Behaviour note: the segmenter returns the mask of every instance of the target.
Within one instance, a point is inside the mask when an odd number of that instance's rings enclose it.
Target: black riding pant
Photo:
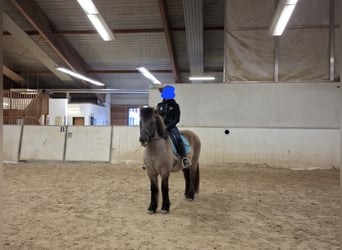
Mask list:
[[[177,142],[177,146],[178,152],[181,157],[185,157],[186,155],[186,153],[184,145],[182,141],[180,133],[177,127],[175,126],[168,129],[169,134],[170,133],[175,137]]]

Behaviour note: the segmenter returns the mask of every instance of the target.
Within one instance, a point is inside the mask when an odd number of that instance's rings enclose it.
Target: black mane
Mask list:
[[[141,120],[145,121],[148,120],[152,119],[152,118],[155,113],[155,109],[151,107],[142,107],[140,110],[140,116]]]

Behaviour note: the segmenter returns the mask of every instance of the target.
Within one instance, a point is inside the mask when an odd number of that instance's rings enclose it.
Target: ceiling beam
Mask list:
[[[90,70],[86,73],[106,74],[135,74],[139,73],[140,75],[140,72],[136,70],[129,70],[125,69],[119,70],[110,70],[92,69],[94,70]],[[36,75],[51,74],[51,72],[47,71],[22,71],[24,72],[20,72],[24,75]],[[213,73],[221,73],[223,72],[223,68],[219,67],[221,68],[206,68],[205,67],[204,72]],[[148,70],[152,73],[163,74],[167,74],[172,73],[172,70],[155,70],[151,69],[153,70]],[[191,71],[189,70],[183,69],[178,71],[181,73],[188,73]]]
[[[77,71],[82,74],[86,72],[86,66],[83,60],[67,40],[62,37],[57,37],[52,30],[53,25],[44,12],[40,8],[35,1],[31,0],[12,0],[13,3],[17,8],[20,12],[27,20],[38,32],[51,47],[64,61],[70,69]]]
[[[5,13],[3,13],[3,24],[4,28],[10,32],[19,42],[21,42],[27,52],[33,55],[38,55],[40,56],[36,59],[44,65],[52,72],[62,81],[72,81],[72,78],[65,74],[54,69],[57,64],[54,60],[50,58],[50,56],[45,53],[18,25]]]
[[[16,82],[20,82],[18,83],[24,82],[24,79],[19,75],[6,66],[4,64],[3,66],[3,75],[7,76],[10,79]]]
[[[165,31],[161,28],[150,28],[148,29],[113,29],[112,32],[116,34],[130,34],[149,33],[162,33]],[[98,32],[94,30],[57,30],[59,31],[54,31],[53,30],[54,34],[65,35],[98,35]],[[203,27],[204,31],[224,31],[224,26],[212,26],[210,27]],[[171,31],[176,32],[183,32],[185,31],[185,27],[173,27],[172,26]],[[27,31],[25,32],[29,35],[39,35],[39,32],[34,30],[30,30],[32,31]],[[3,35],[12,35],[7,31],[3,31]],[[267,30],[270,28],[265,26],[263,29]],[[336,28],[340,27],[337,25],[335,25]]]
[[[165,34],[166,41],[169,55],[173,74],[175,79],[175,83],[177,83],[181,82],[181,77],[180,75],[178,62],[175,48],[174,44],[173,35],[171,31],[171,27],[167,9],[166,5],[165,0],[158,0],[159,9],[162,21],[164,34]]]
[[[116,94],[147,94],[150,92],[147,90],[138,90],[120,89],[46,89],[45,91],[50,94],[55,93],[97,93]]]
[[[16,7],[27,20],[39,33],[50,46],[63,60],[68,67],[72,70],[77,72],[81,74],[85,74],[90,68],[87,64],[83,59],[66,39],[65,37],[60,35],[56,35],[52,29],[53,25],[47,16],[41,9],[34,0],[11,0]],[[87,82],[82,81],[85,87],[92,88],[99,88],[96,86],[92,85],[85,83]],[[100,81],[96,75],[92,74],[87,76],[96,80]],[[98,96],[101,101],[105,101],[105,96]],[[62,64],[57,66],[63,66]]]

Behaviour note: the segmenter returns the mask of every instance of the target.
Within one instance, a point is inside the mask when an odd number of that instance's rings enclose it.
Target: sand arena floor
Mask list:
[[[181,172],[172,174],[170,180],[170,189],[171,209],[168,215],[157,214],[149,215],[146,211],[149,201],[149,181],[145,171],[136,165],[115,165],[104,163],[84,163],[28,162],[15,164],[4,164],[4,249],[54,249],[58,250],[83,249],[226,249],[339,249],[339,189],[339,170],[315,170],[305,171],[271,168],[249,165],[201,166],[201,177],[200,192],[193,202],[186,201],[183,196],[184,188],[184,180]]]

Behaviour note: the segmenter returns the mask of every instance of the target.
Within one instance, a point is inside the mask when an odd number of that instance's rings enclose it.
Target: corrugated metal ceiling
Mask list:
[[[105,43],[94,30],[76,0],[4,0],[4,11],[57,65],[68,66],[68,62],[62,59],[58,51],[52,48],[51,44],[34,27],[14,5],[13,2],[18,2],[26,7],[36,5],[40,7],[40,12],[47,16],[51,24],[50,28],[56,43],[61,42],[61,37],[65,38],[67,43],[73,47],[78,55],[86,64],[84,68],[86,72],[104,82],[108,88],[123,88],[147,90],[150,82],[135,70],[137,66],[145,66],[160,80],[164,83],[175,83],[175,71],[181,75],[181,82],[189,83],[188,77],[194,62],[189,62],[189,49],[197,40],[193,40],[187,45],[185,22],[185,15],[192,15],[184,11],[183,0],[93,0],[109,27],[114,30],[117,40]],[[227,10],[226,17],[226,30],[253,28],[267,28],[273,15],[275,7],[274,0],[241,1],[217,0],[198,0],[203,2],[203,72],[217,77],[216,82],[223,82],[225,8]],[[14,37],[8,30],[4,29],[4,63],[28,82],[34,79],[39,88],[80,87],[79,82],[63,82],[58,78],[39,59],[39,53],[27,53],[26,45],[20,37]],[[324,0],[301,0],[303,3],[297,11],[299,14],[293,19],[304,18],[307,25],[314,24],[317,16],[324,21],[318,25],[329,25],[329,17]],[[167,29],[162,23],[169,17],[171,40],[164,34]],[[160,11],[160,3],[164,3],[167,7],[165,20],[163,15]],[[175,67],[171,61],[176,60]],[[147,103],[146,96],[143,100]],[[225,3],[229,4],[227,9]],[[321,5],[325,7],[316,8]],[[190,23],[188,29],[192,28]]]
[[[136,67],[144,66],[150,70],[164,83],[175,83],[175,78],[173,70],[178,70],[181,76],[181,82],[188,82],[189,68],[188,50],[190,46],[186,44],[186,31],[184,23],[183,0],[170,0],[164,1],[166,5],[166,12],[170,22],[170,30],[173,36],[173,41],[169,40],[165,35],[161,12],[158,0],[129,0],[123,1],[93,0],[110,28],[114,30],[117,40],[105,43],[94,30],[84,13],[76,1],[56,0],[28,0],[27,4],[36,4],[42,13],[47,16],[56,37],[63,36],[87,64],[87,71],[92,72],[110,88],[121,88],[126,86],[148,89],[149,81],[136,71]],[[20,39],[7,34],[4,40],[5,46],[4,59],[6,64],[28,81],[32,78],[24,76],[40,72],[41,76],[35,78],[42,82],[38,86],[45,86],[43,81],[47,80],[46,86],[65,86],[59,79],[55,77],[39,59],[39,54],[26,53],[26,45],[21,43]],[[203,32],[210,34],[211,38],[204,38],[204,42],[208,47],[204,54],[205,68],[214,69],[221,79],[223,65],[223,7],[224,1],[214,0],[203,0],[203,13],[205,26],[217,28]],[[38,32],[15,6],[11,0],[4,0],[4,10],[31,38],[58,66],[68,66],[55,49],[51,47],[48,41],[43,37]],[[175,69],[171,63],[170,45],[176,58],[177,64]],[[20,4],[26,1],[16,0]],[[76,82],[75,87],[80,85]]]

